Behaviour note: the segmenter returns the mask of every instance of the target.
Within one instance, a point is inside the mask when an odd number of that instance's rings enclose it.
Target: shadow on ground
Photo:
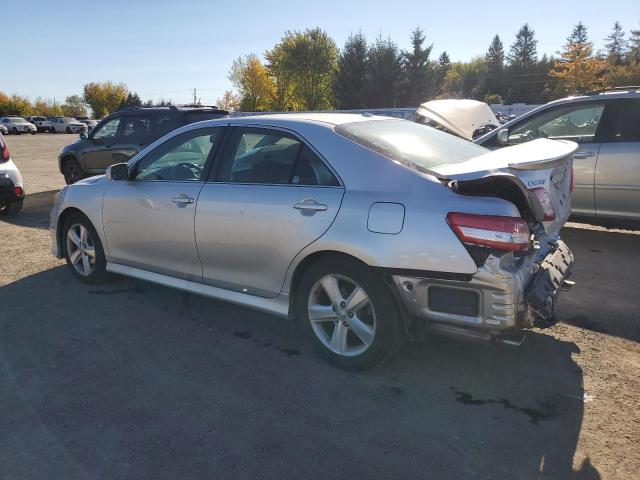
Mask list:
[[[315,357],[292,323],[253,311],[137,281],[120,278],[99,287],[81,286],[62,266],[23,279],[0,289],[0,371],[0,432],[0,463],[5,478],[442,478],[595,479],[600,477],[588,459],[576,473],[571,466],[583,418],[582,372],[571,357],[580,353],[575,344],[534,333],[520,349],[493,349],[434,339],[422,344],[409,344],[393,362],[366,373],[349,373],[332,368]]]
[[[635,294],[640,263],[640,235],[581,229],[565,228],[562,232],[562,237],[572,250],[575,256],[572,280],[576,280],[576,285],[566,294],[561,295],[558,307],[558,318],[563,322],[585,329],[629,339],[640,342],[640,324],[637,319],[640,309],[640,297]]]
[[[19,226],[44,229],[48,229],[49,223],[49,214],[54,201],[54,197],[58,190],[50,190],[33,194],[29,194],[25,197],[22,211],[16,215],[10,216],[0,216],[0,224],[3,222]]]

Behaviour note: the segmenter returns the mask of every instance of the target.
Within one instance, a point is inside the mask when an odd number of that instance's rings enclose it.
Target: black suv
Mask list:
[[[228,112],[212,107],[174,106],[164,107],[134,107],[122,109],[106,117],[87,135],[83,131],[78,141],[63,148],[59,156],[59,170],[64,176],[67,184],[71,184],[85,177],[104,173],[108,166],[127,161],[145,147],[171,131],[191,123],[228,116]]]

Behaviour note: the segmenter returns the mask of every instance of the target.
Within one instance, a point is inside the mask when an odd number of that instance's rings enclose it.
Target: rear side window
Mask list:
[[[141,143],[148,140],[151,135],[151,121],[149,115],[137,115],[133,116],[126,116],[121,134],[123,142]]]
[[[234,132],[224,156],[217,179],[219,181],[233,183],[253,183],[257,184],[339,186],[338,180],[319,157],[306,145],[294,136],[284,132],[275,130],[255,128],[237,128]]]
[[[151,118],[151,128],[155,137],[159,138],[163,136],[176,128],[177,126],[171,115],[168,113],[160,113],[162,114],[153,115]]]
[[[601,142],[640,142],[640,100],[617,100],[608,104],[603,118],[599,136]]]

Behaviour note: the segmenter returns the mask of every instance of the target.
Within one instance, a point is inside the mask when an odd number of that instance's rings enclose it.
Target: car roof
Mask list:
[[[256,115],[236,117],[231,117],[208,120],[202,123],[238,125],[257,124],[287,127],[301,124],[325,126],[331,128],[340,125],[365,121],[398,120],[397,118],[380,116],[370,114],[350,113],[312,112],[301,112],[299,113],[288,113]]]

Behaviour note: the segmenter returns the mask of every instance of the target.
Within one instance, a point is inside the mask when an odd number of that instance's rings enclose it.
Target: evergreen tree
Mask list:
[[[398,90],[401,72],[401,56],[397,45],[389,38],[385,40],[380,35],[369,49],[368,54],[366,84],[366,103],[368,107],[377,108],[391,108],[397,106],[398,98]]]
[[[133,107],[137,107],[142,106],[142,102],[138,94],[134,92],[134,93],[129,92],[126,98],[120,103],[119,108]]]
[[[525,102],[533,103],[540,100],[538,98],[540,91],[541,80],[534,70],[537,62],[537,41],[535,38],[535,32],[525,23],[517,33],[515,42],[510,46],[510,50],[507,56],[508,70],[508,80],[510,87],[507,96],[508,101],[513,102]]]
[[[402,79],[400,100],[403,106],[416,106],[426,101],[430,96],[432,92],[431,85],[432,75],[429,58],[434,45],[423,47],[425,40],[425,36],[419,26],[411,32],[411,42],[414,49],[402,53]]]
[[[338,70],[333,85],[333,91],[337,109],[356,109],[365,108],[364,97],[364,87],[366,80],[367,54],[367,44],[365,36],[362,32],[358,32],[349,36],[338,60]]]
[[[485,57],[487,64],[487,71],[486,86],[489,94],[497,94],[501,96],[503,95],[504,74],[504,57],[505,59],[503,44],[499,36],[495,35],[490,45],[487,53]]]
[[[451,64],[450,58],[446,51],[443,51],[439,57],[435,70],[432,88],[434,96],[438,96],[442,93],[444,85],[444,81]]]
[[[640,29],[636,30],[631,30],[631,35],[628,44],[628,48],[626,57],[627,63],[634,64],[640,64]]]
[[[625,34],[619,22],[615,21],[611,35],[607,36],[605,45],[607,54],[607,59],[610,65],[617,66],[622,65],[625,59],[626,45]]]

